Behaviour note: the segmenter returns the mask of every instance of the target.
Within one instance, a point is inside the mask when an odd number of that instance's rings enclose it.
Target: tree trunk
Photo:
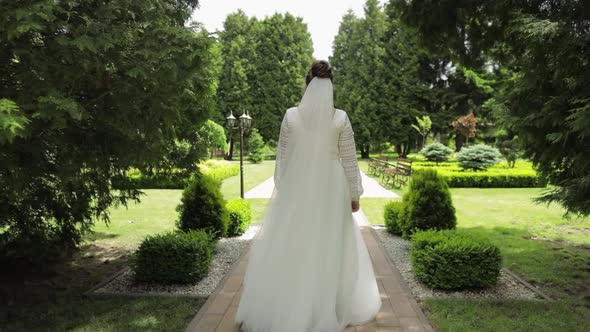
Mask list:
[[[229,146],[229,151],[227,155],[226,156],[226,160],[231,161],[233,160],[233,147],[234,149],[233,140],[233,136],[231,132],[230,131]]]
[[[368,159],[369,157],[369,146],[368,144],[365,144],[361,145],[361,158],[364,159]]]
[[[401,147],[400,157],[403,158],[407,158],[407,156],[410,150],[410,144],[408,143],[404,144],[402,144]]]
[[[402,148],[400,144],[396,144],[395,147],[395,152],[399,155],[401,155],[402,151]]]
[[[455,136],[455,140],[456,152],[460,151],[465,142],[465,137],[461,134],[456,134]]]

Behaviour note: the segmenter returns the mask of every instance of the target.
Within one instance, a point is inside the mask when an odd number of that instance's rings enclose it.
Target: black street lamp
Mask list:
[[[244,132],[248,130],[251,126],[252,122],[252,116],[251,118],[245,110],[240,117],[236,127],[236,119],[230,110],[230,115],[226,117],[227,122],[227,126],[228,130],[240,130],[240,188],[241,198],[244,199],[244,192],[243,169],[243,151],[244,139],[243,141]]]

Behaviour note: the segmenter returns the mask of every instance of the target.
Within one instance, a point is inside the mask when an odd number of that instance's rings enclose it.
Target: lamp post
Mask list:
[[[252,121],[252,116],[251,118],[245,110],[241,116],[236,124],[236,118],[230,110],[230,115],[226,117],[228,130],[240,130],[240,195],[243,200],[244,196],[244,192],[243,169],[243,152],[244,138],[243,140],[244,132],[250,128]]]

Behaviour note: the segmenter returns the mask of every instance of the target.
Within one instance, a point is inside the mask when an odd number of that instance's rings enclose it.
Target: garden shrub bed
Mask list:
[[[532,167],[531,163],[527,161],[518,161],[513,169],[502,163],[491,167],[484,171],[470,171],[462,170],[457,162],[445,162],[437,164],[433,162],[414,162],[412,166],[414,170],[427,169],[436,169],[439,175],[443,177],[447,183],[449,187],[460,188],[511,188],[534,187],[546,187],[546,182],[537,173]]]
[[[451,230],[429,230],[415,233],[412,237],[410,255],[413,268],[418,279],[432,288],[449,290],[454,289],[479,288],[491,286],[497,282],[502,264],[500,250],[486,239],[462,232]]]

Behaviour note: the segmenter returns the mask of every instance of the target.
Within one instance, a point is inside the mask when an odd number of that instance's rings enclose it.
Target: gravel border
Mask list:
[[[477,290],[449,291],[439,290],[433,289],[418,281],[413,271],[409,256],[410,242],[399,237],[388,233],[384,226],[373,226],[379,240],[383,245],[387,254],[391,259],[398,269],[408,285],[412,294],[416,297],[421,299],[428,298],[447,298],[470,299],[502,299],[541,300],[546,299],[543,294],[535,291],[524,284],[510,272],[504,269],[500,270],[500,275],[496,285],[485,289]]]
[[[184,284],[166,285],[151,283],[138,282],[134,280],[134,272],[129,268],[125,268],[88,291],[86,295],[92,296],[97,295],[116,295],[139,296],[174,296],[207,297],[213,293],[221,280],[231,269],[234,264],[242,255],[249,245],[259,228],[259,225],[251,225],[244,234],[238,237],[226,238],[221,238],[216,245],[208,275],[195,284]]]

